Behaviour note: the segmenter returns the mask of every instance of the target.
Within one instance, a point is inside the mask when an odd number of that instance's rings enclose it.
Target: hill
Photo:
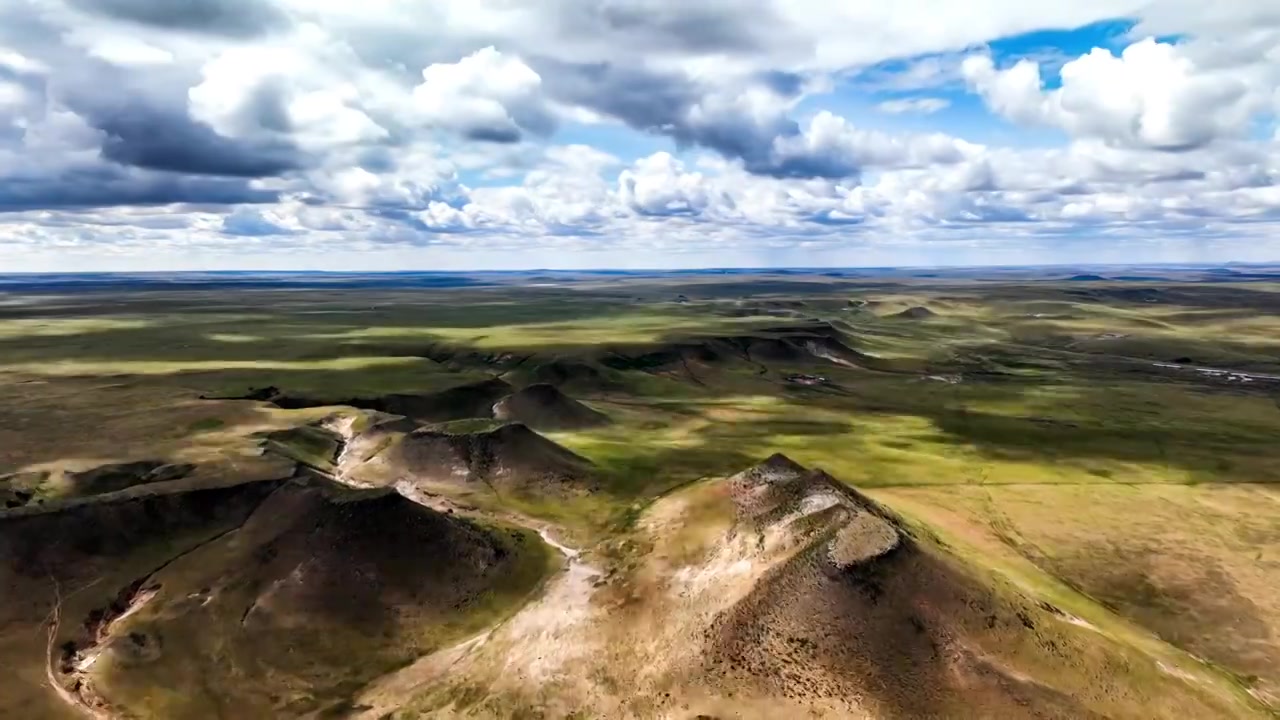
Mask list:
[[[123,613],[122,592],[172,560],[240,526],[282,484],[278,481],[260,481],[233,486],[79,504],[56,512],[44,512],[0,519],[0,607],[0,664],[9,672],[4,695],[0,695],[0,717],[43,718],[73,718],[85,714],[77,708],[76,679],[60,672],[63,655],[88,644],[106,617]]]
[[[409,393],[397,393],[368,397],[329,397],[287,393],[272,387],[255,390],[239,398],[269,402],[283,409],[297,409],[334,406],[346,406],[406,417],[424,423],[446,422],[460,419],[491,417],[493,403],[514,391],[514,387],[500,379],[492,378],[487,380],[455,386],[441,391],[417,394]]]
[[[499,379],[495,378],[484,381],[457,386],[433,393],[421,395],[388,395],[381,398],[370,408],[395,415],[402,415],[421,422],[444,422],[461,419],[491,417],[493,403],[515,390],[511,385]]]
[[[599,367],[591,363],[569,357],[560,357],[538,364],[524,374],[528,381],[533,384],[540,383],[550,384],[561,388],[566,387],[593,389],[609,387],[611,383]]]
[[[926,320],[937,316],[937,313],[926,307],[922,306],[914,306],[893,315],[893,317],[912,320]]]
[[[717,335],[646,346],[610,348],[599,358],[600,363],[614,370],[661,370],[712,365],[740,361],[766,366],[779,365],[803,365],[817,362],[859,367],[874,365],[875,359],[850,347],[843,333],[829,323],[820,321],[809,323],[761,329],[749,334]]]
[[[396,480],[419,486],[472,484],[481,483],[495,490],[531,492],[572,488],[583,490],[595,487],[590,462],[517,422],[474,432],[453,432],[425,427],[403,436],[375,459]]]
[[[550,716],[651,717],[815,717],[1164,718],[1232,716],[1234,699],[1157,669],[1156,661],[1112,639],[1052,605],[995,582],[869,499],[826,475],[777,455],[732,477],[701,482],[659,499],[636,519],[634,533],[587,560],[577,559],[540,601],[529,606],[422,690],[407,710],[435,717],[462,717],[536,705]],[[404,700],[371,692],[364,698],[375,708],[399,706]]]
[[[275,490],[237,530],[203,545],[125,586],[109,608],[87,620],[85,636],[64,647],[61,670],[76,694],[91,705],[131,717],[156,718],[208,717],[219,712],[241,717],[292,717],[342,707],[361,684],[456,639],[489,626],[526,598],[549,566],[549,551],[533,532],[479,524],[432,511],[391,492],[354,492],[320,482],[290,483]]]
[[[552,384],[533,384],[501,399],[492,408],[494,417],[500,420],[518,422],[539,430],[568,430],[602,426],[610,422],[607,416],[569,397]]]

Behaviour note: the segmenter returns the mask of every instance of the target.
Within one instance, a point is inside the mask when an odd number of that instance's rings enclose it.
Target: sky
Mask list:
[[[350,270],[946,265],[1273,261],[1280,255],[1280,2],[1259,0],[968,0],[183,0],[0,0],[0,271],[247,269]]]

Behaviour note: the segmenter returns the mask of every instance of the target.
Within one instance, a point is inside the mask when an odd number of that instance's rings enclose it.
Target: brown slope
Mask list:
[[[666,370],[674,368],[741,361],[770,365],[805,364],[815,362],[828,362],[849,366],[875,366],[877,360],[850,347],[843,333],[828,322],[815,322],[760,330],[751,334],[713,336],[658,345],[628,348],[620,347],[606,351],[600,358],[600,363],[615,370]]]
[[[574,385],[581,385],[585,387],[595,387],[604,386],[609,384],[600,369],[589,363],[569,358],[557,358],[533,367],[531,374],[531,379],[539,383],[545,383],[557,386]]]
[[[821,472],[812,472],[780,455],[735,476],[691,485],[655,501],[635,520],[634,531],[601,549],[571,558],[569,571],[550,584],[545,595],[462,656],[442,654],[450,669],[427,680],[403,712],[408,716],[448,718],[506,716],[511,709],[536,707],[548,717],[747,718],[1208,718],[1251,717],[1248,706],[1206,672],[1170,672],[1153,658],[966,565],[946,548],[913,532],[892,514]],[[405,697],[372,697],[379,708],[400,707]]]
[[[1000,638],[1035,631],[1032,616],[1006,608],[992,595],[908,544],[873,559],[852,563],[840,563],[830,545],[822,544],[791,560],[764,579],[748,597],[718,619],[708,632],[708,671],[729,684],[745,684],[766,695],[804,701],[860,697],[878,718],[964,717],[1015,718],[1075,718],[1102,717],[1060,690],[1024,678],[1021,674],[987,658],[980,645],[998,643]]]
[[[288,485],[272,495],[237,532],[205,546],[138,584],[133,599],[141,607],[113,626],[85,678],[106,706],[140,718],[293,717],[341,705],[364,683],[454,639],[486,627],[531,591],[547,567],[547,550],[533,533],[483,526],[423,508],[392,492],[358,493],[316,482]]]
[[[481,432],[455,433],[427,428],[420,429],[404,436],[377,458],[399,479],[428,484],[458,484],[483,483],[497,490],[534,490],[542,488],[563,488],[586,489],[593,487],[591,462],[543,437],[522,424],[512,423]]]
[[[504,381],[496,378],[475,383],[471,383],[424,395],[390,395],[382,397],[382,406],[374,409],[393,414],[406,416],[422,422],[444,422],[461,419],[492,417],[492,405],[499,399],[512,392],[514,388]]]
[[[607,416],[566,395],[553,385],[540,383],[528,386],[498,401],[493,407],[493,416],[500,420],[522,423],[537,430],[570,430],[594,427],[609,424],[610,420]]]
[[[275,388],[252,392],[243,399],[266,400],[284,409],[294,409],[343,405],[408,417],[420,422],[445,422],[462,419],[492,417],[492,404],[514,391],[514,387],[500,379],[492,379],[457,386],[436,392],[417,394],[390,394],[381,396],[351,398],[307,396],[277,392],[266,394]]]
[[[1080,636],[1054,607],[995,589],[940,550],[915,538],[896,517],[823,473],[807,471],[780,455],[727,481],[740,521],[769,533],[785,522],[811,537],[796,554],[771,568],[746,596],[718,616],[705,633],[705,671],[729,687],[744,686],[766,696],[831,704],[860,697],[860,710],[884,718],[970,717],[1003,718],[1087,718],[1113,715],[1117,706],[1172,718],[1199,698],[1172,702],[1128,672],[1126,659]],[[1152,704],[1127,705],[1133,695],[1152,692]],[[1199,705],[1200,712],[1211,714],[1212,705]],[[1178,686],[1171,676],[1163,684]]]
[[[235,486],[78,504],[55,512],[44,512],[0,519],[0,667],[5,667],[7,680],[0,689],[0,716],[31,720],[84,717],[85,711],[75,706],[74,678],[59,672],[64,650],[85,646],[91,641],[90,623],[107,615],[120,596],[120,591],[185,552],[240,525],[281,484],[277,481],[261,481]]]
[[[913,320],[925,320],[938,316],[935,312],[926,307],[920,306],[914,306],[893,315],[892,317]]]

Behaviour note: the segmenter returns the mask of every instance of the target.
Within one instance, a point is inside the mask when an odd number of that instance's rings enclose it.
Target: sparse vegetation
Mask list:
[[[1280,706],[1280,501],[1275,445],[1280,415],[1280,286],[1267,283],[1112,282],[1101,279],[885,280],[737,277],[682,282],[644,277],[549,287],[130,293],[5,306],[0,319],[0,551],[41,523],[106,522],[124,502],[141,502],[167,518],[135,536],[121,529],[46,559],[69,566],[50,573],[30,562],[5,569],[0,605],[0,665],[18,669],[0,696],[0,716],[63,717],[46,683],[42,623],[63,594],[61,638],[137,578],[154,576],[161,588],[146,606],[111,629],[122,643],[86,672],[101,700],[143,717],[205,717],[194,703],[240,702],[265,716],[362,712],[358,696],[381,676],[514,616],[558,559],[535,535],[541,529],[578,548],[599,576],[560,575],[605,612],[631,611],[642,628],[658,573],[707,564],[740,527],[727,498],[705,490],[776,452],[829,473],[894,512],[928,557],[912,564],[945,574],[958,595],[1025,611],[1042,632],[1021,634],[1017,613],[994,645],[975,627],[953,628],[1005,668],[1059,687],[1092,687],[1088,707],[1115,717],[1168,716],[1185,701],[1209,716],[1263,716]],[[299,595],[260,632],[243,637],[241,613],[293,571],[251,553],[279,554],[290,539],[245,543],[242,517],[212,509],[204,516],[180,499],[294,477],[300,465],[352,484],[352,507],[403,492],[482,536],[503,569],[460,606],[419,612],[412,588],[394,602],[379,586],[357,604],[384,603],[386,624],[371,630],[317,595]],[[443,685],[423,680],[400,698],[425,714],[593,713],[569,702],[583,689],[555,676],[532,697],[478,673]],[[386,520],[355,525],[341,512],[319,524],[349,553],[379,548]],[[615,712],[643,717],[669,707],[662,693],[694,691],[656,682]],[[774,623],[776,599],[763,600],[744,627]],[[1090,685],[1089,663],[1101,663],[1125,683]],[[729,708],[690,694],[690,706],[752,715],[750,701]],[[1045,641],[1074,653],[1065,670],[1046,659]],[[298,539],[297,567],[328,551]],[[600,688],[635,689],[599,667]],[[306,662],[280,653],[286,627]],[[656,539],[652,524],[666,512],[680,516]],[[1077,712],[1035,692],[1022,700]]]

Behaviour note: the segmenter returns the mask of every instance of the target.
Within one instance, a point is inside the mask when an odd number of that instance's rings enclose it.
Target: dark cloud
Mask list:
[[[798,125],[784,116],[779,116],[776,122],[766,126],[757,125],[752,118],[736,115],[724,114],[699,123],[674,128],[670,135],[681,145],[695,145],[710,148],[727,157],[741,160],[748,171],[756,174],[777,175],[788,175],[785,169],[777,167],[777,161],[773,159],[773,143],[776,138],[793,136],[799,133]]]
[[[678,142],[709,147],[725,155],[740,158],[748,162],[769,154],[772,143],[776,138],[793,136],[799,133],[799,126],[781,113],[770,122],[762,124],[754,118],[737,112],[717,112],[674,128],[671,134]]]
[[[191,118],[188,109],[188,90],[198,79],[198,72],[192,67],[170,66],[150,68],[143,73],[84,56],[57,58],[59,69],[47,95],[50,102],[75,114],[99,135],[101,157],[123,166],[176,173],[243,178],[276,176],[306,164],[283,130],[264,133],[261,139],[232,139],[220,135],[210,127]],[[288,121],[274,88],[268,88],[249,107],[259,125],[277,128]]]
[[[581,105],[621,120],[636,129],[648,132],[670,133],[683,122],[682,118],[701,96],[701,91],[682,75],[645,71],[608,63],[573,64],[542,58],[534,58],[529,63],[543,78],[543,85],[552,96],[570,103]]]
[[[133,206],[149,206],[182,203],[226,205],[231,204],[270,203],[278,200],[278,193],[251,188],[245,180],[231,178],[205,178],[145,172],[107,165],[73,168],[43,176],[12,175],[0,178],[0,213],[33,210]]]
[[[284,81],[279,78],[271,78],[256,86],[248,104],[247,111],[256,127],[273,133],[288,134],[294,129],[285,104],[287,92]]]
[[[769,88],[778,95],[786,97],[797,97],[803,93],[806,78],[802,75],[797,73],[780,71],[771,71],[757,74],[756,78],[759,83]]]
[[[511,144],[518,143],[522,138],[521,129],[509,124],[498,126],[477,126],[466,128],[463,132],[464,137],[470,140],[482,142],[489,142],[503,144]]]
[[[1178,169],[1165,173],[1156,175],[1149,180],[1149,182],[1183,182],[1205,180],[1206,174],[1204,171],[1192,169]]]
[[[783,178],[843,178],[856,176],[861,169],[846,153],[816,152],[779,156],[774,141],[800,136],[800,125],[781,112],[770,120],[762,122],[752,115],[730,107],[717,111],[706,110],[706,90],[680,74],[653,72],[603,63],[573,65],[541,59],[531,63],[544,79],[544,84],[551,95],[565,102],[582,105],[620,120],[637,130],[669,137],[679,145],[710,149],[729,159],[740,160],[750,173]],[[792,73],[767,73],[751,79],[751,84],[764,87],[783,98],[795,96],[801,92],[804,78]]]
[[[227,176],[249,178],[275,176],[300,167],[300,159],[293,147],[279,143],[251,143],[224,138],[205,126],[185,118],[138,114],[94,119],[94,125],[107,134],[101,150],[103,157],[116,163],[148,169],[196,175]]]
[[[553,35],[575,43],[587,39],[619,42],[621,52],[634,52],[642,55],[658,52],[705,54],[754,54],[775,48],[784,38],[786,26],[769,4],[752,0],[702,0],[698,2],[657,2],[651,0],[550,0],[542,4],[550,20]]]
[[[531,63],[544,79],[544,85],[552,96],[570,103],[581,105],[618,119],[637,130],[668,136],[683,144],[705,146],[732,157],[740,157],[759,145],[758,139],[750,137],[739,128],[711,126],[705,127],[689,126],[688,119],[689,111],[702,99],[703,91],[684,76],[672,73],[657,73],[605,63],[569,64],[543,59]]]
[[[477,228],[470,227],[454,220],[446,223],[427,224],[414,210],[395,208],[371,208],[366,211],[372,216],[386,220],[412,232],[424,235],[440,234],[449,235],[460,235],[478,232]]]
[[[487,118],[477,118],[473,124],[460,123],[455,130],[468,140],[501,144],[513,144],[518,143],[530,136],[545,138],[550,136],[555,132],[557,125],[555,118],[538,108],[507,107],[512,119],[493,121]]]
[[[31,97],[17,132],[0,133],[0,213],[47,209],[63,210],[179,204],[223,206],[231,204],[276,202],[279,193],[250,188],[248,178],[275,176],[301,166],[299,154],[285,143],[235,142],[192,120],[186,113],[186,93],[193,71],[183,68],[156,68],[140,79],[123,69],[88,58],[77,50],[60,45],[36,23],[29,28],[28,45],[34,46],[44,37],[43,52],[28,55],[42,66],[54,68],[51,74],[40,68],[26,73],[7,68],[6,78],[19,81]],[[85,157],[97,148],[98,158]]]
[[[744,158],[744,167],[750,173],[786,179],[800,179],[821,178],[828,179],[857,178],[861,172],[860,166],[850,157],[833,153],[814,152],[787,156],[768,154],[757,157]]]
[[[122,165],[177,173],[247,178],[276,176],[304,165],[301,154],[289,142],[277,139],[245,140],[226,138],[188,116],[185,107],[172,102],[173,108],[151,105],[146,98],[114,98],[110,100],[95,97],[73,99],[73,105],[89,124],[103,133],[102,157]]]
[[[760,0],[706,0],[675,2],[668,0],[541,0],[527,5],[520,34],[481,33],[471,36],[439,34],[424,43],[422,30],[409,23],[400,28],[356,24],[342,28],[342,36],[367,63],[414,81],[422,67],[438,62],[452,62],[488,44],[523,58],[552,55],[569,64],[600,59],[602,49],[620,65],[638,66],[653,55],[715,55],[751,58],[792,49],[798,59],[812,54],[812,40],[801,36],[779,16],[771,4]],[[440,15],[430,12],[428,2],[419,13],[423,27],[443,22]]]
[[[70,0],[71,4],[83,10],[118,19],[163,29],[242,38],[263,35],[282,28],[288,24],[288,19],[275,7],[265,0]]]
[[[397,160],[391,148],[383,146],[372,146],[359,150],[356,165],[365,170],[377,174],[393,171],[397,166]]]

